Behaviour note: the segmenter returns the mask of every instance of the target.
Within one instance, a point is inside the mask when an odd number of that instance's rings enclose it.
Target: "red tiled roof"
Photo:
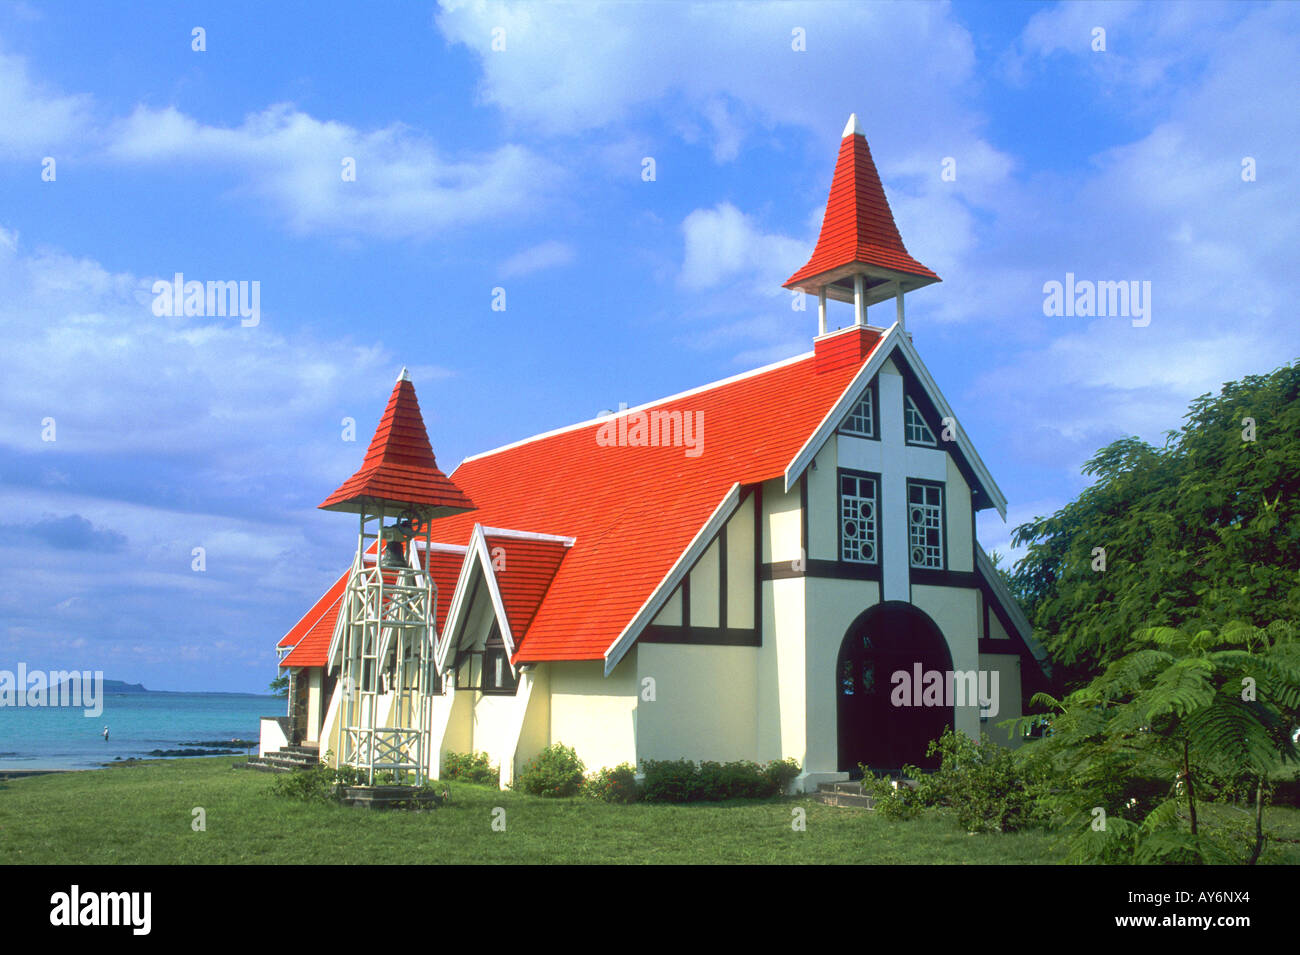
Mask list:
[[[303,619],[312,619],[311,624],[303,628],[303,620],[280,641],[280,646],[290,645],[289,639],[298,633],[292,643],[294,648],[280,663],[280,667],[309,667],[325,665],[343,595],[351,569],[348,569]],[[437,588],[437,629],[441,634],[463,559],[461,551],[431,550],[428,565]],[[323,608],[319,614],[314,611]]]
[[[281,661],[280,666],[288,668],[308,666],[323,666],[331,640],[342,601],[341,595],[325,611],[308,630],[290,653]],[[342,580],[346,582],[346,574]]]
[[[303,637],[338,600],[345,588],[348,575],[350,571],[346,571],[297,623],[280,640],[277,645],[281,648],[297,646]]]
[[[551,584],[554,577],[569,548],[564,541],[530,539],[490,534],[485,535],[494,575],[505,609],[511,632],[517,641],[526,633]]]
[[[404,372],[397,382],[359,470],[318,506],[323,509],[355,511],[363,506],[381,504],[391,507],[415,506],[427,512],[442,513],[474,508],[473,502],[438,468],[421,414],[413,385]]]
[[[904,246],[866,140],[860,132],[849,132],[842,140],[820,234],[810,260],[783,284],[787,288],[803,285],[814,286],[822,284],[814,280],[819,276],[856,262],[938,281],[939,277],[912,257]]]
[[[572,537],[577,540],[563,559],[528,629],[522,634],[515,661],[599,659],[630,622],[734,484],[754,484],[780,476],[856,374],[860,362],[819,371],[811,355],[618,415],[556,432],[464,461],[454,473],[457,482],[478,503],[478,510],[432,521],[434,538],[451,542],[467,541],[474,523]],[[601,446],[598,433],[616,433],[619,416],[634,426],[640,412],[691,412],[701,453],[689,457],[684,447],[629,446],[637,431],[629,426],[624,446]]]
[[[433,519],[433,540],[467,546],[475,525],[575,538],[573,547],[535,546],[508,535],[488,535],[489,547],[506,546],[506,572],[496,574],[517,646],[514,662],[600,659],[653,593],[734,484],[749,485],[780,477],[849,384],[880,338],[863,342],[858,360],[817,360],[814,353],[613,416],[546,434],[466,460],[454,472],[455,481],[476,503],[478,509]],[[637,445],[637,424],[656,411],[662,419],[689,412],[696,447]],[[434,569],[439,583],[439,633],[463,558],[442,551],[456,561]],[[324,665],[328,639],[317,655],[300,665]],[[621,438],[613,447],[597,437]],[[862,330],[868,340],[879,332]]]

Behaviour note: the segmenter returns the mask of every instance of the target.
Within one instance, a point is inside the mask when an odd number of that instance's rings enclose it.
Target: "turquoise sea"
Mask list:
[[[258,740],[260,716],[285,715],[286,700],[266,695],[214,693],[153,692],[105,693],[101,714],[87,718],[81,708],[0,706],[0,770],[69,769],[94,768],[118,758],[147,758],[150,751],[183,749],[188,744],[233,740]],[[105,725],[110,729],[107,742],[102,736]]]

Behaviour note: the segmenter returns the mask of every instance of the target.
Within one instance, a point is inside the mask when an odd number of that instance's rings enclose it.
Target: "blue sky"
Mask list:
[[[260,690],[275,673],[273,644],[350,561],[353,523],[314,506],[356,468],[400,366],[410,366],[439,461],[448,471],[466,456],[613,408],[692,388],[810,348],[816,311],[795,312],[781,283],[811,252],[846,116],[858,113],[909,250],[945,280],[909,296],[908,326],[920,351],[1010,501],[1008,523],[985,511],[978,525],[984,547],[1005,549],[1012,526],[1063,505],[1085,485],[1078,466],[1097,448],[1126,433],[1159,442],[1194,396],[1297,357],[1300,99],[1300,8],[1292,4],[835,4],[401,4],[377,10],[315,4],[0,5],[0,320],[4,329],[0,431],[0,667],[95,669],[158,689]],[[1152,322],[1043,315],[1043,285],[1070,272],[1082,279],[1151,281]],[[260,282],[260,322],[153,315],[151,284],[180,272],[190,279]],[[356,159],[356,182],[341,181],[341,158]],[[357,442],[341,440],[346,416],[357,419]],[[493,288],[506,289],[506,311],[491,310]],[[206,570],[191,570],[193,547],[205,548]],[[655,158],[656,181],[642,181],[643,158]],[[205,29],[205,51],[192,50],[192,28]]]

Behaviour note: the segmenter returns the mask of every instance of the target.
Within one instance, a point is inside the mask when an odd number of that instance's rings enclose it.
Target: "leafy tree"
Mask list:
[[[1083,468],[1096,482],[1051,517],[1039,517],[1016,528],[1012,543],[1028,545],[1026,555],[1017,565],[1011,584],[1068,688],[1078,687],[1131,650],[1130,635],[1150,626],[1177,627],[1196,634],[1240,619],[1260,628],[1275,620],[1300,620],[1300,370],[1300,365],[1287,365],[1266,376],[1251,376],[1225,385],[1218,396],[1206,394],[1192,402],[1183,428],[1168,433],[1162,449],[1128,436],[1100,450]]]
[[[290,678],[288,673],[284,673],[269,683],[268,688],[271,693],[276,696],[287,697],[289,690]]]
[[[1277,622],[1264,629],[1235,621],[1215,631],[1190,632],[1168,627],[1145,628],[1132,636],[1132,650],[1109,664],[1102,674],[1059,701],[1041,693],[1034,699],[1053,708],[1048,736],[1026,744],[1018,756],[1047,770],[1061,783],[1052,801],[1079,830],[1072,842],[1070,861],[1145,862],[1229,862],[1222,833],[1206,833],[1197,809],[1220,781],[1246,776],[1255,790],[1255,840],[1248,861],[1253,864],[1264,847],[1263,796],[1268,775],[1281,764],[1298,758],[1293,736],[1300,721],[1300,640],[1290,623]]]

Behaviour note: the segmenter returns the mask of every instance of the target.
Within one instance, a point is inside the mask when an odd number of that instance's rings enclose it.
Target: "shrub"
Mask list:
[[[603,768],[587,778],[583,785],[582,794],[587,797],[613,803],[631,803],[640,799],[640,788],[635,777],[635,768],[630,764],[625,762],[614,768]]]
[[[1041,819],[1042,812],[1036,800],[1045,792],[1044,781],[1029,761],[1017,762],[1013,752],[982,734],[978,743],[966,735],[947,728],[939,740],[930,741],[926,755],[940,754],[940,768],[930,775],[912,765],[903,767],[904,774],[918,780],[917,799],[920,805],[951,807],[959,823],[970,832],[995,832],[1014,831]]]
[[[801,773],[801,766],[798,761],[792,758],[771,761],[764,767],[763,772],[767,780],[772,795],[782,795],[786,793],[794,780]]]
[[[499,785],[500,778],[498,768],[492,764],[488,753],[447,753],[442,757],[440,778],[444,780],[453,779],[481,785]]]
[[[338,798],[338,785],[335,779],[335,772],[325,765],[320,765],[279,775],[273,781],[270,791],[273,795],[309,802],[326,802]]]
[[[554,797],[566,797],[578,794],[583,786],[585,767],[573,748],[557,743],[547,747],[525,767],[512,784],[512,788],[535,795]]]
[[[775,760],[763,766],[748,760],[742,760],[723,763],[705,761],[698,764],[686,759],[657,761],[648,759],[643,762],[644,782],[643,798],[649,802],[667,802],[718,801],[732,799],[766,798],[782,794],[800,771],[799,763],[793,759]]]
[[[863,764],[862,790],[864,794],[873,797],[873,809],[883,817],[895,820],[909,820],[919,815],[923,807],[922,799],[918,791],[906,785],[899,785],[893,780],[887,777],[877,777]]]
[[[642,764],[644,777],[643,786],[643,799],[648,802],[662,802],[677,803],[688,802],[700,798],[700,784],[698,768],[694,762],[684,759],[672,760],[644,760]]]

